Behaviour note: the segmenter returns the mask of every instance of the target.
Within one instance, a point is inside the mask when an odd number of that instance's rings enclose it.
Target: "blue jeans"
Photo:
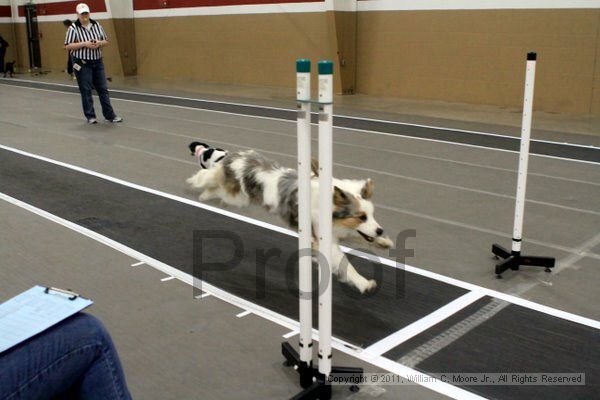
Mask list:
[[[98,60],[86,60],[84,65],[78,58],[73,60],[82,67],[80,70],[76,71],[76,75],[82,101],[82,105],[84,114],[87,119],[96,118],[93,102],[92,93],[92,89],[95,88],[100,100],[103,116],[108,120],[114,119],[116,115],[111,105],[107,86],[107,82],[105,74],[104,65],[102,59]]]
[[[107,400],[120,399],[131,399],[117,352],[107,331],[99,320],[89,314],[78,313],[34,337],[0,354],[0,400],[74,399]]]

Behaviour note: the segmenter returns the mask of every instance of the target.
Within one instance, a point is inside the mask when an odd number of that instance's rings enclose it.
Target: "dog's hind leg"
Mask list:
[[[355,287],[362,293],[369,292],[375,289],[377,285],[376,281],[367,279],[358,273],[354,267],[349,261],[345,254],[342,252],[337,243],[332,243],[332,273],[337,275],[339,280]]]

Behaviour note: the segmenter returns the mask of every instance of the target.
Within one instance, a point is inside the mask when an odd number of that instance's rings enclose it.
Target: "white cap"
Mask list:
[[[84,3],[81,3],[76,6],[76,10],[77,14],[90,13],[90,10],[88,6]]]

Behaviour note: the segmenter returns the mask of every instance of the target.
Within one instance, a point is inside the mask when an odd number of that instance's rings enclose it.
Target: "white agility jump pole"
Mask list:
[[[304,363],[303,367],[309,367],[312,363],[312,269],[311,244],[312,240],[311,207],[311,95],[310,60],[297,60],[297,101],[298,105],[297,126],[298,168],[298,221],[299,243],[299,311],[300,333],[299,341],[300,351],[300,359]],[[304,384],[312,384],[312,377],[310,382]]]
[[[525,86],[519,158],[518,173],[512,242],[511,252],[496,243],[492,247],[492,251],[496,257],[500,257],[504,259],[501,263],[496,265],[495,272],[500,279],[502,273],[508,269],[518,270],[520,265],[538,266],[545,267],[547,272],[551,272],[550,268],[554,267],[555,262],[555,258],[532,256],[527,256],[521,255],[523,225],[529,154],[533,108],[534,89],[537,54],[533,52],[527,53]]]
[[[319,184],[318,240],[320,253],[319,262],[319,345],[318,353],[319,361],[319,372],[327,378],[331,372],[332,300],[332,215],[333,209],[332,205],[333,191],[332,164],[333,152],[332,148],[333,90],[333,63],[329,61],[319,61],[318,66],[319,77],[318,84],[319,122],[318,126]]]
[[[316,399],[327,400],[331,398],[331,387],[326,380],[333,373],[360,375],[364,372],[359,368],[332,367],[332,351],[331,347],[332,329],[332,234],[333,192],[332,163],[333,93],[333,63],[329,61],[319,61],[318,66],[319,77],[318,82],[319,130],[318,128],[319,158],[318,178],[319,182],[318,238],[319,250],[319,288],[318,302],[319,328],[318,371],[312,367],[312,260],[310,256],[312,239],[311,196],[311,105],[310,60],[301,59],[296,61],[297,75],[298,197],[299,265],[299,309],[300,335],[299,340],[300,354],[287,342],[282,343],[282,352],[286,360],[286,365],[293,366],[299,372],[301,388],[305,389],[292,399]]]

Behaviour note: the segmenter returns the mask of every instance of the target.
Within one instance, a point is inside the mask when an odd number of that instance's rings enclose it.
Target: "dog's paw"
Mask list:
[[[377,237],[374,242],[375,245],[381,248],[386,249],[390,248],[393,246],[393,242],[389,237],[385,236],[386,237]]]
[[[366,279],[359,285],[358,286],[358,290],[359,290],[361,294],[363,294],[371,292],[375,290],[377,286],[377,282],[375,280],[371,279],[372,280],[366,280]]]

